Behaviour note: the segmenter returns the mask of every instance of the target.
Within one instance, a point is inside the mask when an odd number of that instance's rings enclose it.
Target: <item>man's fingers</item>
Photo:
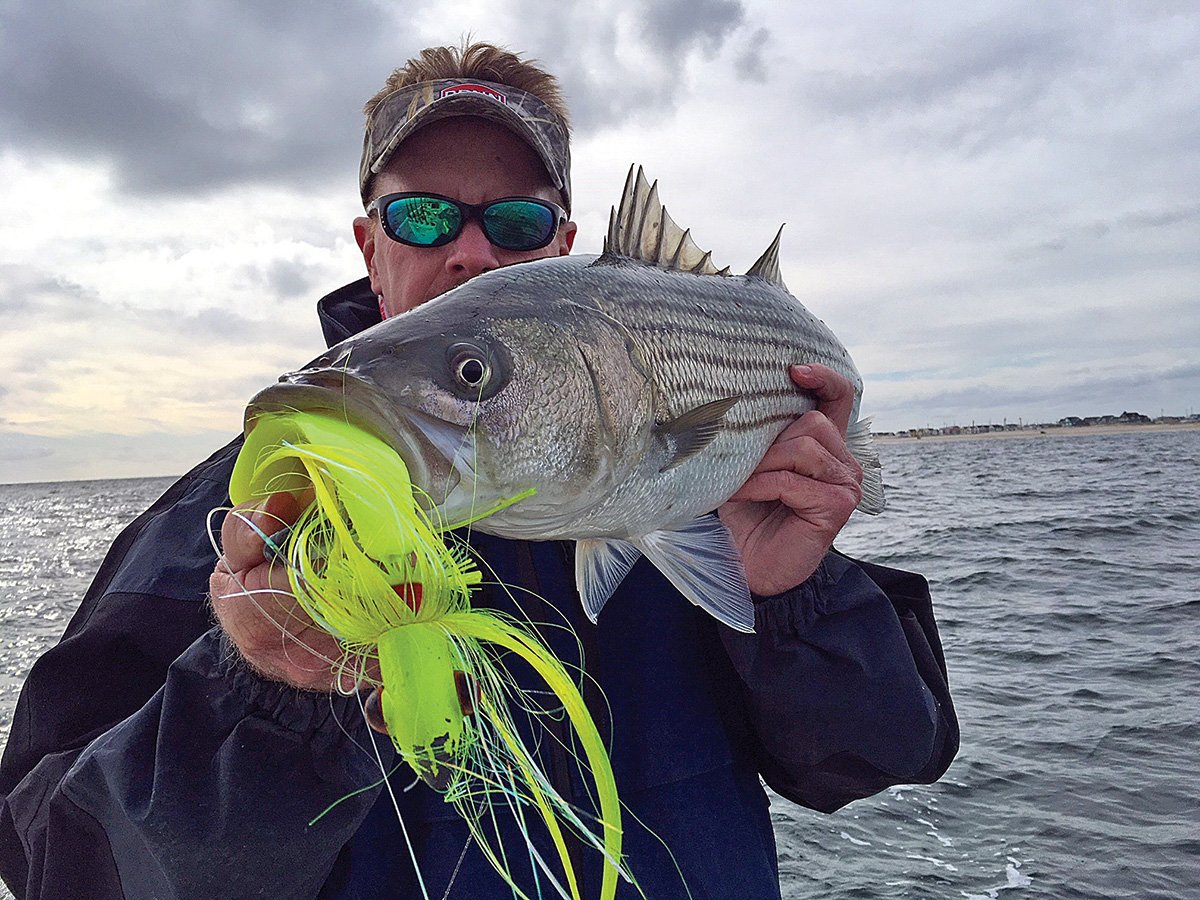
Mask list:
[[[791,507],[806,505],[795,500],[797,493],[806,490],[810,492],[826,487],[841,489],[853,497],[855,507],[861,499],[861,469],[849,466],[822,451],[791,460],[789,466],[767,469],[761,468],[755,472],[739,490],[728,499],[732,501],[755,501],[759,502],[780,501]]]
[[[789,366],[789,375],[798,387],[815,395],[817,399],[817,409],[833,422],[844,438],[849,428],[849,420],[855,401],[854,388],[851,382],[828,367],[818,364]]]
[[[846,448],[844,441],[833,424],[821,414],[814,411],[807,414],[784,431],[771,446],[751,477],[730,499],[734,501],[780,501],[793,508],[804,504],[797,492],[812,491],[825,486],[847,489],[857,505],[861,495],[862,469]]]
[[[861,499],[861,489],[855,480],[825,481],[788,471],[776,470],[753,475],[737,493],[731,497],[729,502],[778,502],[795,512],[815,510],[826,510],[844,513],[843,522],[857,506]]]
[[[854,472],[856,479],[861,482],[862,474],[861,466],[850,452],[842,435],[834,424],[820,412],[810,411],[787,427],[776,439],[769,448],[755,471],[789,470],[826,480],[815,472],[816,461],[804,459],[822,451]]]
[[[233,572],[253,567],[263,561],[264,536],[269,536],[294,523],[303,509],[305,504],[290,493],[281,492],[272,495],[265,500],[236,507],[227,514],[222,525],[221,540],[224,562]]]

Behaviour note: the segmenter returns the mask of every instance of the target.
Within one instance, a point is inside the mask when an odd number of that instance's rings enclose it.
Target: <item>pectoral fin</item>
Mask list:
[[[642,551],[685,597],[731,628],[748,633],[754,631],[754,609],[741,558],[727,528],[715,515],[696,519],[677,530],[653,532],[633,541],[633,545]]]
[[[667,460],[660,470],[664,472],[680,464],[700,452],[712,442],[724,427],[724,415],[740,400],[736,396],[716,400],[693,409],[671,420],[656,426],[655,431],[656,437],[665,444]]]
[[[641,554],[633,544],[619,539],[599,540],[588,539],[576,542],[576,583],[585,612],[591,622],[595,622],[602,608],[635,563]]]

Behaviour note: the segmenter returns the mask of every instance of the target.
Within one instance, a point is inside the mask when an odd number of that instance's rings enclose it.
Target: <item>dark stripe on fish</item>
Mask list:
[[[705,379],[679,380],[671,383],[669,387],[682,395],[688,395],[711,396],[714,392],[714,379]],[[755,390],[751,392],[744,392],[739,395],[743,401],[766,400],[784,398],[797,398],[802,396],[799,388],[788,388]]]
[[[740,433],[753,431],[759,429],[768,424],[776,424],[793,421],[801,416],[800,412],[793,411],[776,413],[743,422],[733,421],[726,421],[722,430],[727,432]]]

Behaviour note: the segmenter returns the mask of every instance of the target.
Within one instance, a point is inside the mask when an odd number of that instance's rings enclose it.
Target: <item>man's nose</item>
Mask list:
[[[479,224],[475,222],[468,222],[454,242],[450,245],[451,249],[446,262],[447,270],[465,280],[480,274],[500,267],[501,263],[496,254],[496,248],[487,238]]]

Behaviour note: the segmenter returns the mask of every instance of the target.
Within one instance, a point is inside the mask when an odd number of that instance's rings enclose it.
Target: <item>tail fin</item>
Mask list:
[[[847,447],[863,469],[862,497],[857,510],[872,515],[876,515],[882,512],[886,505],[880,460],[870,428],[871,418],[867,417],[854,422],[849,428],[847,434]]]

